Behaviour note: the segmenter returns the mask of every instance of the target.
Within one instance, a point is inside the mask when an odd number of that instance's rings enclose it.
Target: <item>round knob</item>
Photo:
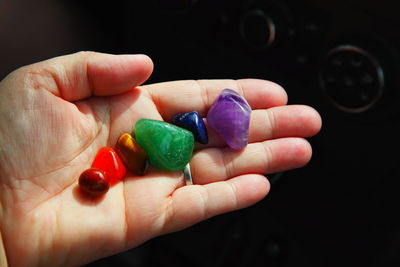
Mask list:
[[[252,47],[261,49],[266,48],[273,44],[275,40],[276,36],[276,26],[273,20],[263,10],[259,9],[255,9],[247,12],[243,15],[240,25],[240,32],[241,36],[246,43]]]
[[[293,17],[291,11],[283,1],[276,1],[254,0],[246,4],[243,8],[242,14],[239,21],[239,29],[241,38],[247,46],[253,49],[260,50],[265,50],[272,51],[276,49],[283,51],[289,42],[293,33],[292,29]]]
[[[384,69],[377,57],[370,52],[356,45],[341,45],[334,48],[328,52],[321,69],[320,74],[320,81],[322,89],[325,91],[329,99],[334,106],[343,111],[353,113],[359,113],[364,112],[374,107],[381,99],[385,90],[386,82]]]

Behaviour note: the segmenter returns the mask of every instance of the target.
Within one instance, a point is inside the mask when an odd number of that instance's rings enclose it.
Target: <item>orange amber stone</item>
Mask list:
[[[145,174],[148,165],[147,160],[147,155],[143,148],[142,148],[130,134],[124,132],[119,138],[116,144],[115,149],[121,157],[127,168],[129,170],[134,174],[141,175]]]
[[[94,168],[90,168],[85,171],[80,175],[79,180],[79,185],[82,190],[83,191],[90,196],[95,197],[105,194],[109,189],[110,185],[109,177],[107,173],[104,171],[100,169]]]
[[[124,178],[126,174],[126,168],[123,163],[116,151],[110,147],[102,147],[96,155],[94,160],[92,164],[92,168],[96,168],[100,169],[104,171],[108,174],[110,181],[111,186]]]

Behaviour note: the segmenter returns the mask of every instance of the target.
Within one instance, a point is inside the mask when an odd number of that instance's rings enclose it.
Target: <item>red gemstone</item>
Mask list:
[[[110,147],[103,147],[98,151],[92,164],[92,168],[97,168],[105,171],[109,175],[111,186],[124,178],[126,174],[126,168],[122,161],[115,150]]]
[[[109,178],[108,174],[104,171],[100,169],[94,168],[90,168],[85,171],[80,175],[79,180],[79,185],[82,190],[87,194],[93,197],[96,197],[105,194],[109,189],[110,185]]]

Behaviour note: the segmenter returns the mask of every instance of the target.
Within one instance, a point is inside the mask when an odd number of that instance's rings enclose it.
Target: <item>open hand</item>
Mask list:
[[[321,126],[321,119],[316,111],[306,106],[286,106],[287,95],[281,87],[271,82],[256,79],[179,81],[140,86],[151,75],[153,64],[148,57],[141,55],[112,55],[89,52],[79,53],[55,58],[18,69],[6,77],[0,84],[0,227],[7,256],[10,266],[71,266],[83,264],[136,246],[155,236],[182,229],[212,216],[249,206],[262,199],[269,192],[269,184],[264,174],[300,167],[307,163],[311,156],[311,147],[304,138],[316,134]],[[182,172],[167,172],[151,167],[145,176],[128,175],[124,180],[111,187],[104,197],[97,199],[86,198],[78,189],[77,182],[80,173],[90,167],[97,150],[103,146],[114,146],[119,135],[124,132],[131,132],[136,120],[146,118],[169,121],[175,113],[198,111],[204,118],[210,106],[224,87],[236,90],[246,98],[253,110],[250,123],[249,144],[243,151],[235,151],[225,146],[221,139],[209,128],[209,144],[196,146],[191,162],[192,174],[195,185],[185,186]]]

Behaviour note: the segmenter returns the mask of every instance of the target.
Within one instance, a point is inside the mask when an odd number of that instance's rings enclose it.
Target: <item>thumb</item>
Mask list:
[[[77,101],[94,95],[101,96],[119,94],[139,85],[146,81],[151,74],[153,69],[153,64],[150,58],[145,55],[115,55],[92,52],[79,52],[74,54],[57,57],[21,68],[23,75],[28,74],[31,85],[34,88],[46,89],[52,93],[68,101]]]

